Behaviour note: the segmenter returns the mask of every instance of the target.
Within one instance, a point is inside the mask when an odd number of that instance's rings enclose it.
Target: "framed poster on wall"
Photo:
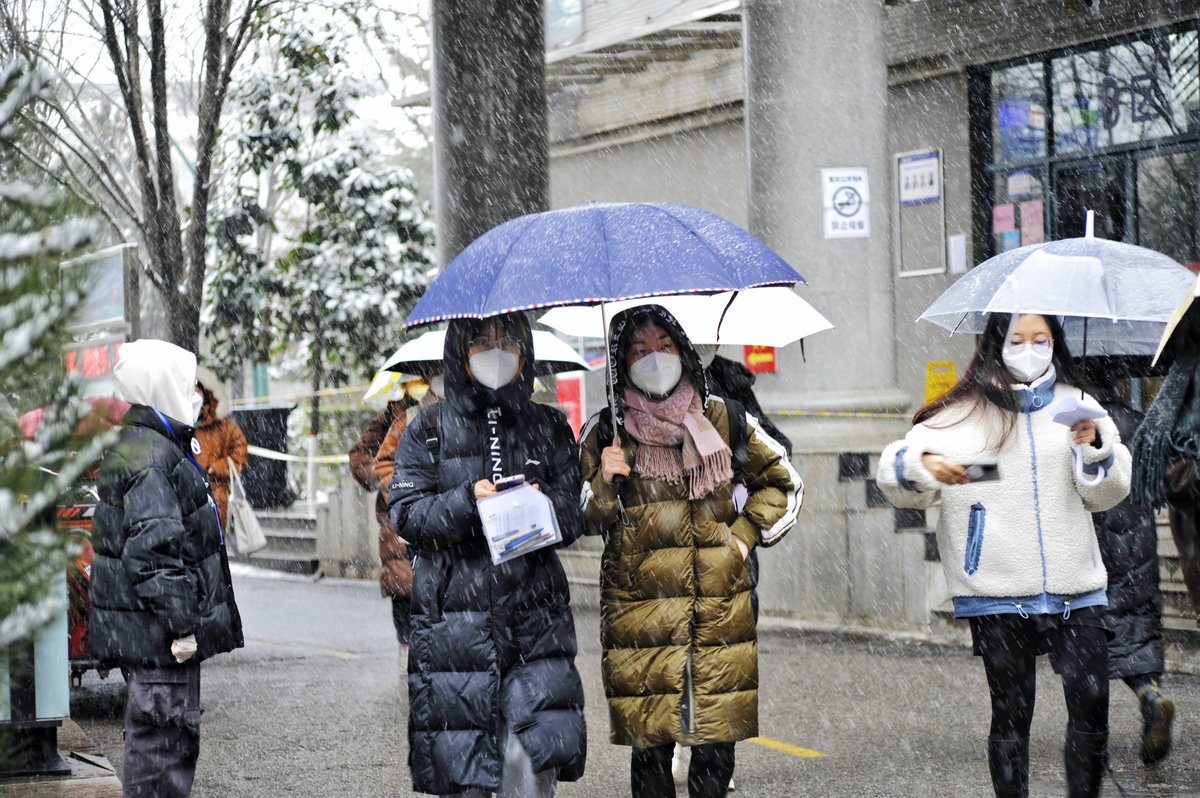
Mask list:
[[[941,149],[927,148],[894,155],[895,205],[895,240],[894,259],[898,273],[903,277],[938,274],[946,272],[945,213],[943,197],[943,171]]]

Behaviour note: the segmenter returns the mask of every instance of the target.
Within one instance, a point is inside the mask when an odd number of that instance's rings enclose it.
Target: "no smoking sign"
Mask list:
[[[866,238],[870,235],[869,212],[869,189],[867,168],[822,168],[821,173],[823,200],[823,222],[825,238]]]

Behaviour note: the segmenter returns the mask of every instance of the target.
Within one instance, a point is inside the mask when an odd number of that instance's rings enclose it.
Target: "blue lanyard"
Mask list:
[[[167,431],[172,440],[178,444],[188,459],[198,472],[205,485],[208,496],[208,504],[212,509],[217,525],[221,545],[225,544],[219,513],[214,500],[208,486],[208,480],[204,470],[192,454],[182,443],[168,420],[157,408],[151,407],[154,412]]]

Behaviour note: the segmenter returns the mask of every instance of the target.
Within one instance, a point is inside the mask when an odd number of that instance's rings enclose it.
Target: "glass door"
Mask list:
[[[1129,164],[1127,158],[1112,158],[1102,160],[1062,165],[1055,169],[1054,238],[1058,239],[1084,236],[1087,210],[1095,211],[1095,236],[1111,240],[1126,241],[1132,232],[1126,174]]]

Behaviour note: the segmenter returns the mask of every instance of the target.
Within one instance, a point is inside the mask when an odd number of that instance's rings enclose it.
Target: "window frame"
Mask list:
[[[975,263],[981,262],[997,253],[992,226],[991,210],[995,202],[995,183],[997,175],[1022,169],[1039,170],[1044,176],[1044,222],[1047,241],[1057,236],[1057,174],[1059,170],[1087,163],[1119,163],[1124,171],[1126,183],[1125,199],[1127,219],[1126,240],[1136,241],[1139,226],[1137,212],[1137,162],[1143,158],[1187,152],[1195,155],[1200,166],[1200,131],[1112,145],[1075,148],[1059,155],[1055,136],[1056,96],[1053,90],[1052,64],[1057,59],[1099,51],[1124,44],[1189,32],[1200,34],[1200,18],[1192,20],[1068,46],[981,65],[968,70],[968,113],[971,161],[972,227]],[[992,75],[996,72],[1035,63],[1042,65],[1042,89],[1046,99],[1045,120],[1045,156],[1004,161],[994,160]],[[1197,201],[1196,228],[1200,237],[1200,202]],[[1197,188],[1200,192],[1200,170],[1198,166]]]

